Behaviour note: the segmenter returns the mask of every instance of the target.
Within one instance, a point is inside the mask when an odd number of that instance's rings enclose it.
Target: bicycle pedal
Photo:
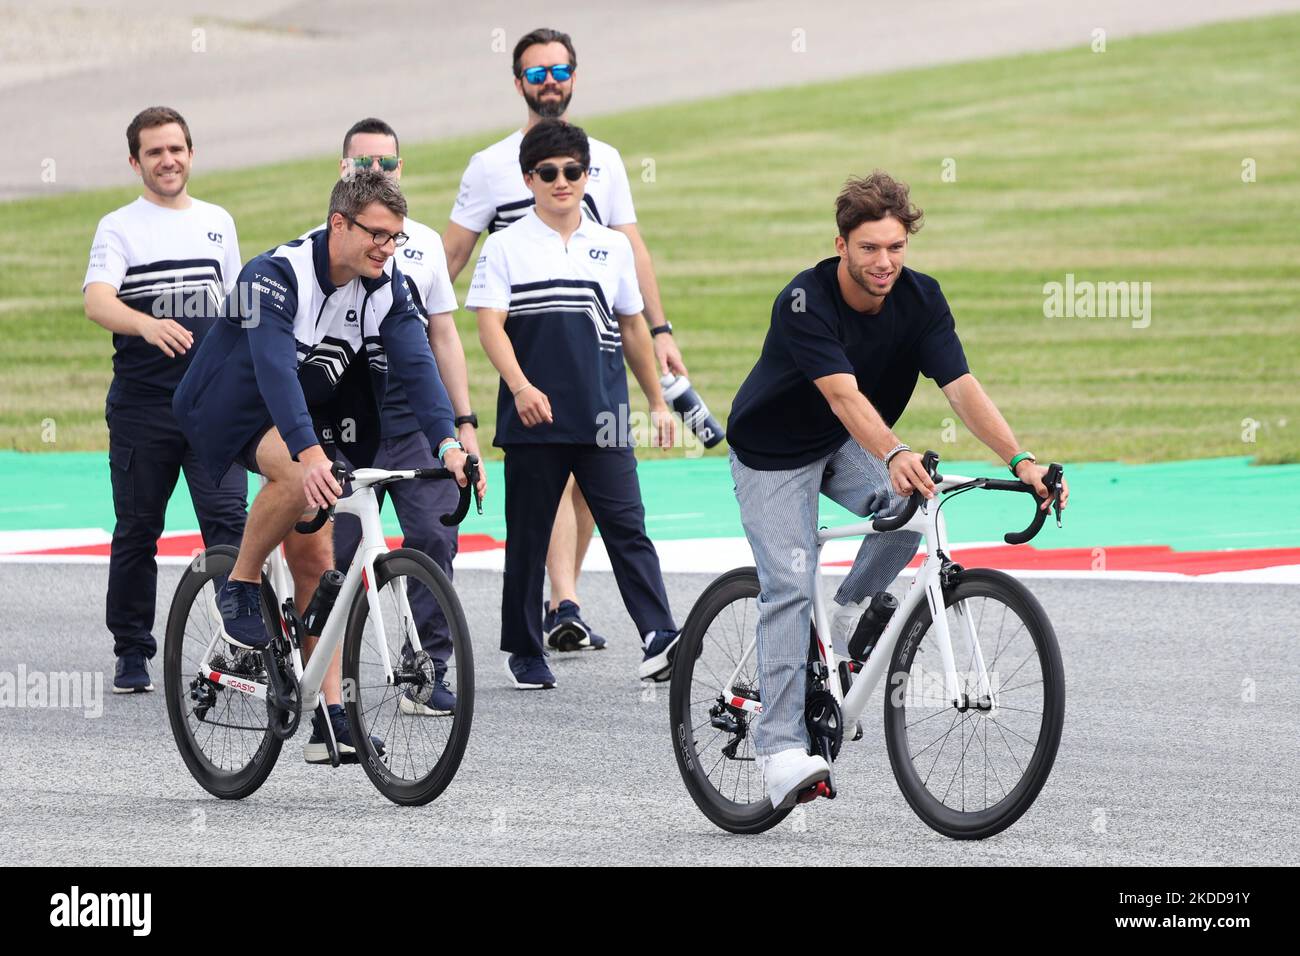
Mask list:
[[[797,802],[800,804],[806,804],[820,797],[831,799],[835,799],[835,792],[831,787],[827,781],[820,781],[800,793]]]

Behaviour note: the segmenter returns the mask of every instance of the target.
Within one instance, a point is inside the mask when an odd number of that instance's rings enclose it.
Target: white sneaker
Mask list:
[[[832,608],[830,629],[836,654],[840,657],[848,657],[848,644],[865,609],[864,605],[853,603],[842,605],[832,601]]]
[[[800,748],[791,748],[769,756],[760,756],[759,760],[769,798],[774,809],[782,809],[793,807],[800,793],[817,782],[827,780],[830,775],[830,769],[823,757],[810,755]]]

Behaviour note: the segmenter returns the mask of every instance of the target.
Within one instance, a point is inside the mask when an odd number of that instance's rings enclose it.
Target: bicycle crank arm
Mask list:
[[[267,701],[271,717],[270,728],[274,736],[281,740],[288,740],[297,730],[301,717],[301,697],[297,680],[292,671],[284,667],[282,659],[277,657],[272,647],[268,645],[262,652],[268,680]]]

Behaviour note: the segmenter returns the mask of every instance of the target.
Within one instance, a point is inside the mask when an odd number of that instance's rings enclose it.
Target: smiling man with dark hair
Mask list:
[[[239,467],[210,479],[172,415],[170,401],[194,353],[218,315],[241,267],[235,222],[224,208],[190,197],[187,186],[194,154],[189,127],[176,109],[154,106],[139,112],[127,126],[128,161],[142,183],[141,197],[103,217],[95,234],[83,287],[86,317],[113,333],[113,377],[105,406],[115,521],[109,566],[105,616],[117,659],[113,693],[152,691],[147,662],[155,653],[156,544],[164,529],[167,504],[183,469],[205,545],[237,544],[244,524],[247,502],[247,476]]]
[[[754,554],[761,587],[757,633],[758,671],[764,718],[754,725],[755,747],[773,806],[791,806],[801,791],[830,775],[824,759],[809,754],[804,712],[814,566],[808,561],[791,561],[791,555],[815,555],[819,492],[860,516],[892,514],[915,491],[932,498],[934,486],[920,459],[893,431],[921,375],[934,379],[966,426],[1045,499],[1044,469],[1020,446],[1004,418],[971,373],[946,300],[936,280],[903,266],[909,236],[919,230],[922,214],[911,202],[907,185],[878,170],[866,178],[848,180],[836,201],[836,255],[797,275],[776,298],[761,355],[734,400],[728,425],[732,472],[745,533]],[[839,654],[847,655],[847,642],[872,595],[890,585],[919,547],[920,535],[903,531],[865,537],[852,567],[835,596],[830,629]]]

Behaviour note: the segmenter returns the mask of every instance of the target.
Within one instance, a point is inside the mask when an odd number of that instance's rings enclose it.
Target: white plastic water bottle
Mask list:
[[[723,428],[712,416],[704,402],[695,391],[686,377],[668,374],[661,377],[661,385],[665,400],[682,418],[684,423],[693,431],[706,448],[711,448],[721,442],[724,436]]]

